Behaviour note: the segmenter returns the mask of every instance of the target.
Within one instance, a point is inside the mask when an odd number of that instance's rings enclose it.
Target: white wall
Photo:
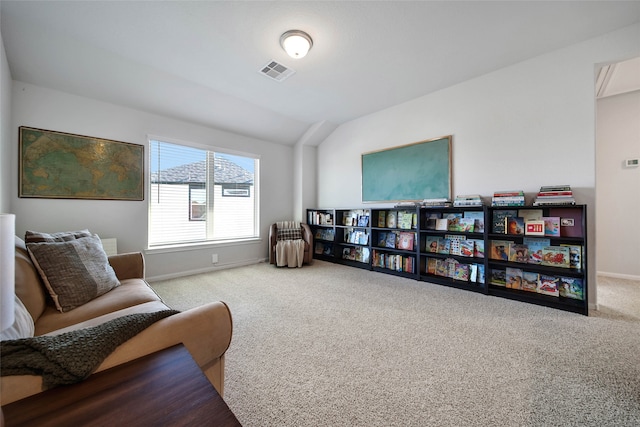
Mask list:
[[[11,143],[3,142],[3,147],[11,147],[10,159],[18,159],[17,133],[20,125],[91,136],[144,145],[148,157],[147,134],[260,155],[261,161],[260,174],[261,192],[260,217],[262,240],[254,243],[228,244],[180,252],[152,252],[146,254],[147,276],[152,279],[212,269],[211,253],[219,254],[219,262],[216,267],[239,265],[258,261],[267,257],[268,226],[277,220],[290,217],[293,211],[292,192],[292,178],[293,148],[258,140],[90,99],[72,95],[16,81],[13,85],[12,114]],[[138,251],[146,249],[148,196],[143,202],[127,201],[30,199],[17,197],[17,170],[8,183],[3,180],[1,188],[11,190],[11,209],[16,215],[16,234],[21,235],[27,229],[49,232],[87,228],[103,237],[117,237],[119,252]]]
[[[10,126],[11,118],[11,94],[12,80],[1,34],[0,35],[0,183],[8,183],[12,177],[11,151],[12,143],[15,143],[15,133],[11,132],[12,127]],[[8,186],[4,184],[0,186],[0,213],[6,213],[11,212],[10,205],[10,190]]]
[[[636,226],[640,209],[640,167],[630,168],[624,167],[624,159],[640,158],[640,90],[597,100],[596,166],[597,174],[597,216],[598,220],[597,237],[598,244],[596,249],[598,274],[640,280],[640,263],[637,258],[640,253],[640,232]]]
[[[589,303],[595,305],[595,121],[595,64],[637,56],[640,51],[640,23],[607,35],[529,60],[400,105],[372,114],[342,125],[318,147],[318,208],[367,206],[361,203],[360,158],[362,153],[451,134],[453,138],[453,194],[478,193],[488,198],[495,190],[518,189],[534,195],[541,185],[569,184],[573,187],[578,203],[589,205]]]

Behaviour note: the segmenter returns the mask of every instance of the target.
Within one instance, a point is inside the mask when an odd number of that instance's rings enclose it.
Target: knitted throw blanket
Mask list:
[[[72,331],[53,336],[40,336],[0,342],[0,376],[21,375],[34,375],[43,377],[43,389],[80,382],[88,377],[102,362],[110,354],[120,345],[158,320],[179,312],[174,310],[165,310],[152,313],[136,313],[120,317],[96,326]]]

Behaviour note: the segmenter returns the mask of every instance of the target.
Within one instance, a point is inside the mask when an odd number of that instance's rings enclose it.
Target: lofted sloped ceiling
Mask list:
[[[135,108],[281,144],[319,144],[337,125],[547,52],[640,22],[640,2],[634,1],[297,1],[0,1],[1,29],[12,79]],[[306,58],[293,60],[279,47],[279,35],[290,29],[302,29],[311,35],[315,43]],[[273,59],[296,71],[294,75],[279,83],[258,72]]]

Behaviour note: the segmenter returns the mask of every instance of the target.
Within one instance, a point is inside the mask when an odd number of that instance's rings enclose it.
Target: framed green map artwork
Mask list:
[[[48,198],[122,200],[140,201],[144,199],[144,146],[135,144],[54,131],[25,127],[19,127],[19,197]]]

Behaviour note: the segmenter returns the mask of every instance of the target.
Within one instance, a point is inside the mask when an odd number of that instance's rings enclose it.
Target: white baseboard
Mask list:
[[[640,280],[640,276],[636,275],[631,275],[616,273],[598,271],[596,272],[597,276],[601,276],[615,278],[619,279],[632,280],[636,281]]]
[[[256,264],[265,262],[269,262],[267,258],[259,258],[261,259],[246,260],[239,262],[233,263],[217,264],[214,266],[201,269],[184,271],[175,273],[150,277],[146,277],[146,281],[150,283],[153,282],[171,279],[216,271],[233,268]]]

